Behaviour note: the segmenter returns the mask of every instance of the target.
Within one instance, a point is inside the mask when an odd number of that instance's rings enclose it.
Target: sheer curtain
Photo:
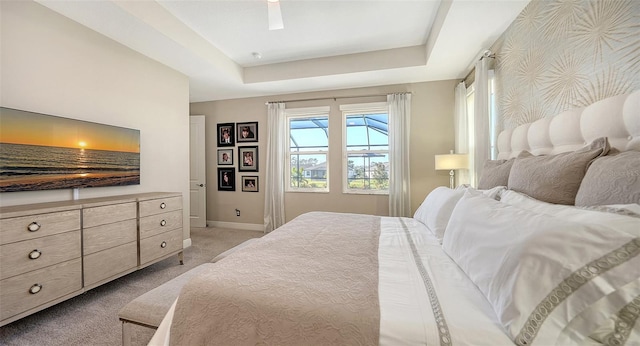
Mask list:
[[[410,180],[410,167],[409,163],[410,153],[409,147],[410,133],[411,99],[411,94],[407,93],[399,94],[388,94],[387,101],[389,113],[389,158],[390,162],[389,197],[389,216],[411,217]]]
[[[472,185],[477,186],[479,177],[480,177],[484,163],[490,158],[490,127],[489,88],[489,67],[490,57],[485,56],[476,63],[475,70],[475,79],[474,83],[475,89],[474,116],[474,151],[470,155],[470,168],[473,172],[473,180]]]
[[[284,196],[284,173],[286,146],[285,134],[286,129],[285,122],[285,103],[268,103],[268,113],[267,122],[268,126],[266,156],[266,164],[265,181],[263,185],[265,190],[264,227],[267,234],[285,223]]]
[[[454,108],[455,116],[454,120],[455,138],[455,153],[468,154],[469,150],[468,115],[467,110],[467,90],[464,80],[455,87],[455,104]],[[456,180],[457,178],[456,186],[464,184],[471,184],[469,170],[458,170],[456,173]]]

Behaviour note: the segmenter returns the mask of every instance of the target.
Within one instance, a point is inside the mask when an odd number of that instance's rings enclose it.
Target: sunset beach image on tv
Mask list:
[[[140,184],[140,130],[131,129],[0,107],[0,192],[28,191],[75,188],[133,185]]]

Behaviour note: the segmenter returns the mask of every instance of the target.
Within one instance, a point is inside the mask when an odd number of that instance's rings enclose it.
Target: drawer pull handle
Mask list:
[[[167,224],[166,220],[161,220],[160,224],[161,226],[165,226]]]
[[[34,232],[38,231],[41,227],[37,222],[33,222],[28,225],[28,229],[30,232]]]
[[[160,246],[161,248],[165,248],[167,245],[166,241],[163,241]]]
[[[166,207],[166,205],[163,201],[160,205],[161,210],[162,209],[165,209]]]
[[[36,249],[29,253],[29,258],[32,260],[38,259],[41,256],[42,252]]]
[[[32,294],[36,294],[40,292],[42,290],[43,286],[39,284],[35,284],[29,289],[29,293]]]

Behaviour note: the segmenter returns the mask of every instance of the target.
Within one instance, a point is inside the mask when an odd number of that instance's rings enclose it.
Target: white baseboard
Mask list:
[[[228,228],[232,229],[247,230],[253,231],[264,232],[264,225],[260,224],[240,223],[231,222],[213,221],[207,221],[207,226],[210,227]]]
[[[190,247],[192,244],[191,238],[187,238],[189,239],[183,239],[183,249]]]

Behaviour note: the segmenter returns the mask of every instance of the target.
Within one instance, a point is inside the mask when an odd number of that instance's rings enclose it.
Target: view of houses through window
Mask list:
[[[289,179],[288,190],[293,191],[297,190],[308,191],[328,191],[328,162],[327,162],[329,146],[328,139],[328,115],[294,116],[288,118],[288,130],[290,142],[289,149]]]
[[[388,116],[385,103],[370,107],[341,107],[343,114],[343,185],[343,193],[376,193],[387,194],[389,186],[389,159]],[[289,159],[287,191],[324,192],[329,191],[329,150],[340,150],[329,146],[329,123],[328,112],[310,112],[306,115],[303,110],[292,110],[287,116],[287,131],[289,135],[288,155]]]
[[[345,113],[345,136],[346,144],[345,149],[347,162],[346,167],[346,179],[345,192],[359,193],[388,193],[389,183],[389,152],[388,129],[388,113],[384,112],[357,114]]]

